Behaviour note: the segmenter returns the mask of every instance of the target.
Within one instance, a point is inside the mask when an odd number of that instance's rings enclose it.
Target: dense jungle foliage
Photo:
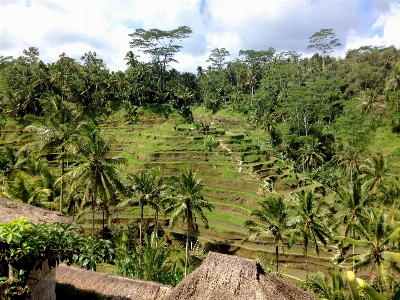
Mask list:
[[[367,46],[348,50],[344,58],[330,56],[338,42],[331,44],[317,39],[318,52],[309,58],[292,51],[278,53],[272,48],[260,51],[241,50],[237,59],[231,60],[229,50],[222,48],[214,49],[209,56],[210,67],[197,67],[197,73],[180,72],[169,66],[180,47],[178,41],[192,33],[190,28],[183,26],[171,31],[139,30],[132,34],[131,46],[151,56],[151,62],[141,62],[131,50],[125,55],[127,70],[111,72],[95,52],[84,53],[79,62],[62,53],[57,61],[48,64],[41,61],[38,48],[30,47],[19,57],[0,57],[0,134],[8,128],[19,129],[20,139],[12,144],[0,144],[1,196],[50,209],[57,209],[77,219],[80,214],[92,214],[92,235],[95,235],[95,211],[100,210],[107,216],[110,207],[137,206],[141,208],[140,224],[127,224],[129,231],[117,227],[109,237],[115,249],[115,261],[119,274],[176,285],[199,262],[189,254],[189,234],[197,230],[196,216],[207,226],[206,210],[213,210],[214,206],[203,197],[203,186],[191,169],[174,176],[164,176],[159,169],[132,173],[123,171],[130,159],[112,156],[112,140],[108,139],[102,127],[108,116],[123,110],[124,125],[141,124],[139,111],[151,110],[159,114],[177,113],[180,122],[192,124],[196,129],[209,127],[193,117],[193,109],[204,107],[211,117],[222,110],[228,110],[243,117],[243,133],[263,129],[265,139],[258,141],[257,153],[278,157],[281,163],[293,166],[294,170],[318,182],[335,193],[335,201],[325,201],[317,191],[304,189],[293,194],[293,199],[284,199],[282,195],[264,196],[246,224],[250,239],[264,238],[272,239],[276,248],[276,264],[270,269],[278,272],[279,248],[301,243],[308,273],[307,254],[311,246],[319,255],[319,247],[333,245],[340,253],[336,263],[344,262],[349,270],[367,269],[366,279],[382,296],[391,297],[400,289],[399,273],[400,269],[400,188],[398,177],[400,172],[398,135],[400,131],[400,50],[392,46],[382,47]],[[300,285],[324,299],[342,299],[350,296],[341,267],[335,266],[328,272],[312,275]],[[151,237],[143,224],[143,209],[145,205],[153,207],[157,214],[166,211],[170,217],[172,227],[182,215],[186,226],[183,236],[185,251],[175,245],[156,227]],[[219,144],[211,135],[203,140],[208,154]],[[332,39],[333,30],[320,30],[319,34]],[[379,136],[390,136],[391,142],[379,143]],[[251,162],[252,156],[248,155],[241,160]]]

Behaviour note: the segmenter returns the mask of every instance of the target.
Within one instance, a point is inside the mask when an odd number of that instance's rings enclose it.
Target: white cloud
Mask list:
[[[176,58],[180,63],[173,66],[179,70],[195,72],[198,65],[207,66],[206,61],[212,49],[224,47],[230,51],[232,58],[236,57],[239,51],[249,49],[260,50],[272,47],[279,51],[295,50],[300,53],[310,53],[307,49],[309,37],[322,28],[332,28],[344,46],[334,53],[365,45],[395,45],[400,48],[400,40],[397,32],[400,27],[400,4],[394,0],[375,0],[373,9],[367,11],[371,32],[361,32],[364,21],[358,10],[365,4],[362,0],[247,0],[205,0],[204,14],[200,14],[201,0],[69,0],[0,0],[0,55],[21,56],[23,50],[31,46],[39,48],[41,59],[47,62],[55,62],[62,51],[78,60],[86,52],[95,50],[111,70],[125,69],[124,55],[130,50],[128,34],[139,28],[147,29],[154,28],[169,30],[185,25],[193,29],[191,37],[182,41],[183,48]],[[377,30],[382,34],[375,34]]]
[[[361,36],[354,31],[351,31],[347,37],[347,42],[346,49],[356,49],[362,46],[389,46],[393,45],[397,48],[400,48],[400,39],[398,34],[400,26],[400,3],[391,3],[389,10],[381,14],[371,27],[371,29],[382,29],[383,34],[380,36],[379,34],[375,34],[372,36]]]

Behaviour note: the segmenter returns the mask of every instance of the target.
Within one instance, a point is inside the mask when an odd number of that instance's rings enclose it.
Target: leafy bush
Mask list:
[[[50,268],[57,266],[60,262],[64,262],[68,265],[74,263],[86,268],[95,270],[98,263],[106,260],[112,258],[114,251],[111,247],[111,242],[104,240],[80,235],[75,231],[78,229],[69,224],[56,223],[52,224],[35,224],[28,222],[24,219],[19,219],[6,224],[0,224],[0,276],[7,280],[2,280],[2,288],[6,297],[11,297],[16,294],[27,296],[30,291],[25,287],[30,273],[37,265],[47,262]]]
[[[173,262],[171,258],[176,250],[170,247],[168,240],[164,238],[157,240],[154,231],[152,235],[146,235],[144,239],[146,245],[142,247],[137,247],[132,251],[128,250],[122,245],[117,252],[117,258],[115,262],[118,269],[118,274],[136,279],[158,282],[164,284],[170,284],[176,286],[183,278],[183,270],[178,266],[177,262]]]
[[[291,173],[290,175],[282,180],[285,184],[291,188],[297,188],[299,184],[299,182],[295,173]]]
[[[208,135],[204,137],[204,141],[203,143],[206,148],[208,152],[212,152],[212,150],[218,146],[219,142],[215,137],[211,135]]]
[[[340,171],[335,168],[328,163],[311,169],[307,172],[307,176],[313,179],[314,180],[319,182],[325,186],[330,188],[335,191],[337,191],[338,187],[343,184],[343,183],[340,178]]]
[[[246,163],[250,163],[259,162],[260,160],[260,156],[256,154],[248,154],[250,155],[245,155],[244,158],[244,162]]]

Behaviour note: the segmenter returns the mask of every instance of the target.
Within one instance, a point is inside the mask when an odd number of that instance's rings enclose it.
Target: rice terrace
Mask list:
[[[95,52],[84,53],[81,63],[63,53],[56,62],[43,63],[35,46],[25,50],[20,58],[0,57],[0,214],[0,299],[29,299],[34,292],[29,275],[42,269],[58,282],[48,293],[57,298],[108,299],[255,299],[400,299],[400,187],[398,177],[400,173],[400,50],[394,47],[363,47],[348,50],[344,58],[329,56],[339,44],[332,29],[321,29],[310,37],[309,46],[317,51],[312,57],[304,57],[293,51],[279,53],[272,48],[263,51],[241,50],[238,59],[230,60],[227,48],[216,48],[210,53],[207,68],[198,67],[197,74],[179,71],[168,66],[181,47],[178,42],[191,36],[191,28],[182,26],[170,31],[138,29],[130,35],[132,48],[149,55],[153,60],[142,63],[132,51],[126,54],[127,71],[111,72]]]

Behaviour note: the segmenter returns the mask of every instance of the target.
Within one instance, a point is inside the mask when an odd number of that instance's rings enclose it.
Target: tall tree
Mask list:
[[[365,268],[372,266],[370,273],[370,284],[374,274],[376,274],[378,283],[382,292],[382,280],[389,274],[389,270],[399,272],[400,253],[398,251],[398,247],[400,239],[400,228],[393,227],[386,212],[382,212],[371,208],[368,212],[368,222],[361,224],[357,228],[357,233],[361,238],[356,240],[349,238],[343,238],[344,242],[350,243],[366,249],[366,251],[362,253],[349,256],[345,261],[354,262],[354,268],[357,270],[361,268]]]
[[[187,224],[186,233],[185,269],[185,276],[187,275],[187,271],[189,255],[189,235],[191,231],[195,229],[196,221],[196,215],[200,218],[207,228],[208,226],[208,221],[202,209],[205,208],[211,211],[215,207],[205,199],[203,195],[203,185],[200,180],[196,180],[196,175],[191,168],[183,172],[180,177],[172,176],[172,184],[171,188],[174,198],[171,205],[166,208],[165,213],[171,213],[171,226],[173,227],[176,223],[179,217],[182,216],[185,218]]]
[[[364,225],[367,221],[367,216],[364,209],[370,199],[362,190],[360,181],[359,180],[353,181],[350,187],[339,187],[338,194],[339,198],[335,203],[339,207],[339,211],[337,217],[337,226],[344,226],[344,236],[348,236],[352,238],[352,239],[356,239],[356,233],[358,227]],[[353,243],[352,247],[353,255],[355,252],[355,246]]]
[[[130,188],[129,188],[131,196],[135,197],[128,199],[120,204],[120,206],[124,206],[130,204],[135,204],[140,206],[141,213],[140,217],[139,238],[139,248],[142,244],[142,238],[144,207],[145,205],[149,205],[156,210],[156,222],[158,222],[158,212],[160,209],[160,203],[159,199],[164,188],[162,184],[162,179],[160,174],[158,174],[156,170],[152,170],[148,171],[141,171],[137,173],[133,174],[128,174],[128,179],[132,184]]]
[[[292,223],[294,228],[291,234],[291,238],[288,245],[292,245],[299,237],[302,238],[304,255],[306,264],[306,273],[308,278],[308,249],[310,242],[314,245],[317,255],[319,255],[319,250],[318,241],[326,246],[327,240],[330,236],[330,233],[327,227],[322,221],[326,218],[328,214],[321,212],[322,208],[321,204],[316,202],[314,194],[311,190],[303,190],[295,194],[295,201],[293,204],[293,213],[294,217]]]
[[[278,273],[279,259],[279,247],[281,246],[283,251],[283,245],[285,232],[289,228],[288,224],[289,218],[289,209],[283,197],[279,196],[274,196],[258,202],[262,209],[253,210],[250,214],[266,224],[259,223],[249,220],[245,221],[245,226],[248,227],[251,234],[250,238],[267,237],[273,237],[275,245],[275,253],[276,273]]]
[[[26,151],[35,151],[37,157],[41,157],[56,152],[61,165],[61,178],[65,173],[65,143],[74,132],[76,125],[77,117],[73,115],[71,106],[59,96],[55,95],[43,101],[44,113],[44,118],[40,120],[40,124],[27,126],[24,131],[26,134],[25,140],[29,141],[25,145],[20,148],[19,153]],[[60,212],[62,212],[64,189],[64,182],[61,183],[60,204]]]
[[[359,98],[361,102],[361,107],[363,114],[368,115],[370,115],[372,128],[375,129],[375,118],[378,113],[382,113],[386,106],[385,105],[385,97],[381,96],[377,91],[367,89],[361,92],[361,97]]]
[[[145,54],[149,55],[155,63],[159,66],[160,86],[161,91],[164,92],[164,77],[167,66],[172,62],[178,62],[174,57],[181,49],[183,47],[175,43],[178,41],[182,41],[182,39],[187,38],[192,33],[192,29],[186,26],[181,26],[172,30],[148,29],[150,30],[136,29],[135,32],[128,35],[133,39],[129,43],[131,48],[135,48],[139,51],[141,51]]]
[[[350,178],[350,182],[353,182],[353,180],[358,174],[359,169],[358,164],[360,153],[360,149],[353,147],[348,144],[341,143],[338,147],[335,155],[332,157],[332,161]]]
[[[121,175],[118,167],[122,164],[126,164],[126,159],[121,157],[109,157],[111,149],[111,142],[106,140],[104,131],[90,123],[82,123],[78,128],[78,132],[71,137],[69,144],[71,147],[71,153],[73,153],[80,164],[60,178],[58,182],[66,181],[70,183],[69,194],[69,198],[73,197],[78,192],[84,190],[83,197],[91,203],[92,211],[92,237],[95,233],[94,228],[95,214],[95,210],[97,203],[97,197],[106,202],[116,197],[117,190],[123,191],[124,187],[121,181]]]
[[[302,162],[303,172],[308,169],[311,168],[316,168],[318,165],[323,163],[326,157],[322,150],[323,146],[321,142],[318,141],[318,139],[312,139],[308,141],[299,149],[301,162]]]
[[[365,164],[360,166],[360,172],[363,174],[359,177],[364,180],[362,186],[363,192],[369,192],[375,195],[381,190],[384,185],[390,181],[392,175],[388,174],[389,169],[387,161],[382,154],[379,154],[365,160]]]
[[[325,68],[325,59],[328,54],[334,51],[334,47],[335,48],[341,45],[336,37],[336,35],[333,31],[333,29],[321,29],[320,31],[316,32],[309,38],[309,42],[310,44],[307,49],[317,48],[320,52],[321,51],[323,59],[323,71]]]
[[[209,57],[206,62],[211,62],[211,67],[215,69],[221,70],[225,68],[227,64],[226,58],[230,55],[229,51],[224,48],[215,48],[211,53]]]
[[[68,100],[68,92],[71,88],[71,82],[72,78],[77,71],[77,67],[76,63],[74,59],[70,58],[64,53],[59,55],[59,59],[57,62],[50,65],[50,82],[55,85],[56,89],[59,89],[61,93],[61,97],[62,101]]]

